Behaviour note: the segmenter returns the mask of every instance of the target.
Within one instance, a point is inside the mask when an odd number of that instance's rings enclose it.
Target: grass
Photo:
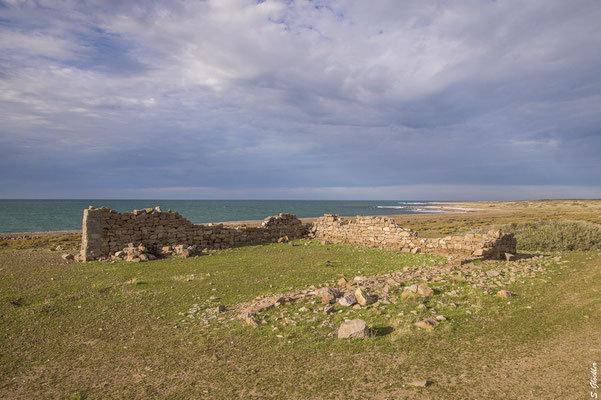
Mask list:
[[[473,287],[469,272],[462,277],[449,271],[443,281],[429,282],[437,292],[423,304],[448,318],[429,333],[412,326],[417,319],[431,314],[417,302],[401,301],[382,308],[366,308],[324,316],[317,305],[306,302],[282,306],[260,314],[270,323],[252,329],[226,314],[205,325],[191,310],[219,304],[231,305],[263,295],[316,285],[342,277],[369,276],[417,266],[423,269],[437,268],[439,257],[302,241],[296,246],[281,244],[242,247],[187,259],[168,259],[142,263],[66,263],[45,244],[0,247],[0,398],[62,398],[85,399],[128,398],[285,398],[289,399],[390,398],[479,398],[587,398],[590,364],[601,361],[601,252],[595,250],[548,252],[547,257],[526,260],[519,263],[491,262],[472,264],[473,269],[496,270],[531,266],[532,271],[510,280],[500,278],[488,284],[490,294]],[[366,340],[339,340],[331,335],[345,318],[363,318],[376,332]],[[470,223],[457,215],[437,222],[451,229],[465,229]],[[434,382],[428,388],[413,388],[406,385],[417,378]],[[492,295],[501,287],[518,294],[506,300]],[[519,223],[540,218],[534,213],[517,214]],[[431,234],[442,234],[433,219]],[[511,215],[500,214],[497,221],[511,221]],[[568,211],[563,218],[574,216]]]
[[[5,248],[23,249],[38,248],[55,248],[59,246],[64,250],[74,251],[78,249],[81,242],[81,235],[64,235],[62,236],[53,236],[34,238],[23,239],[23,238],[8,239],[0,240],[0,249]]]
[[[425,303],[449,318],[431,333],[420,331],[411,324],[423,313],[414,302],[400,302],[379,315],[375,309],[356,310],[331,317],[331,327],[319,328],[325,317],[320,314],[315,322],[300,321],[295,325],[275,324],[276,313],[284,312],[294,317],[303,303],[266,312],[274,323],[253,329],[238,322],[210,324],[209,329],[182,315],[195,304],[210,302],[211,295],[219,297],[218,303],[231,304],[265,294],[317,284],[343,276],[370,275],[396,270],[413,264],[431,268],[439,261],[433,257],[310,242],[306,246],[272,245],[239,248],[190,259],[171,259],[139,264],[63,263],[55,253],[42,249],[32,251],[14,250],[0,252],[2,302],[0,336],[2,344],[0,393],[5,397],[90,398],[199,398],[263,397],[280,398],[352,398],[380,394],[382,398],[420,395],[449,398],[500,397],[506,385],[486,385],[478,369],[529,351],[535,353],[559,335],[581,330],[584,324],[598,324],[600,301],[585,290],[599,286],[601,259],[598,252],[570,253],[566,264],[546,261],[548,283],[536,277],[507,286],[521,295],[510,302],[472,289],[468,282],[432,283],[438,293]],[[341,341],[328,336],[344,318],[364,318],[380,334],[364,341]],[[578,276],[564,269],[567,265],[583,273],[587,282],[582,294],[572,295],[569,308],[557,303],[557,295]],[[410,389],[402,385],[419,378],[431,379],[436,383],[427,389]],[[573,382],[564,387],[573,387],[583,373],[569,368],[562,371]],[[478,396],[467,383],[471,378],[485,395]],[[460,294],[452,298],[442,295],[452,289]],[[494,263],[484,268],[497,268],[505,263]],[[595,319],[583,320],[585,313]]]

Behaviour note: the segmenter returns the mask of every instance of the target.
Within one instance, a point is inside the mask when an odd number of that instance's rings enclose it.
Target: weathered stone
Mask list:
[[[316,291],[316,297],[320,298],[322,304],[331,304],[331,303],[335,302],[336,298],[340,297],[341,293],[337,290],[332,288],[323,288]]]
[[[419,387],[424,388],[430,385],[431,383],[430,381],[426,380],[415,380],[417,381],[413,381],[406,384],[409,386],[414,387]]]
[[[338,304],[342,306],[351,306],[357,303],[357,301],[354,294],[351,293],[351,294],[346,295],[338,299]]]
[[[260,228],[241,226],[225,226],[221,224],[196,225],[174,212],[162,212],[160,208],[144,209],[129,213],[121,213],[105,208],[92,208],[84,211],[82,250],[85,255],[84,260],[109,259],[111,255],[125,247],[131,249],[132,259],[155,251],[163,255],[193,256],[197,248],[223,249],[241,243],[268,243],[282,237],[285,241],[305,237],[307,227],[292,214],[283,214],[269,218]]]
[[[517,260],[517,256],[515,254],[509,253],[505,253],[505,257],[506,261],[515,261]]]
[[[393,250],[452,253],[466,257],[473,256],[484,258],[501,258],[506,253],[515,253],[515,239],[510,235],[502,235],[497,231],[492,231],[486,234],[478,235],[471,234],[440,239],[418,238],[416,233],[398,226],[393,219],[385,217],[369,217],[359,216],[350,220],[341,218],[335,215],[325,215],[309,226],[305,225],[293,215],[287,214],[266,218],[260,227],[234,227],[217,224],[195,225],[174,211],[163,212],[158,208],[149,208],[128,213],[121,213],[105,208],[91,208],[84,211],[82,242],[82,261],[109,257],[114,251],[119,251],[130,242],[132,248],[143,243],[135,257],[143,253],[150,254],[146,247],[165,255],[174,253],[184,256],[189,256],[196,252],[190,246],[212,249],[222,249],[241,243],[265,243],[277,241],[288,241],[304,237],[307,232],[325,244],[332,242],[371,247],[386,248]],[[167,246],[175,246],[176,249],[166,250]]]
[[[499,290],[496,295],[499,297],[508,298],[512,297],[515,295],[511,292],[503,289],[504,290]]]
[[[261,322],[257,319],[255,314],[253,313],[246,313],[242,315],[245,322],[247,325],[255,327],[261,325]]]
[[[348,281],[343,277],[344,278],[340,278],[337,282],[337,285],[343,287],[345,287],[347,285]]]
[[[418,296],[418,286],[419,285],[415,284],[404,288],[403,292],[401,293],[401,297],[403,300],[416,297]]]
[[[376,300],[374,297],[369,295],[364,291],[361,288],[357,288],[354,293],[354,295],[358,303],[363,306],[374,303]]]
[[[414,325],[419,328],[430,331],[434,329],[438,324],[439,323],[436,319],[430,318],[426,318],[426,319],[416,322]]]
[[[393,218],[374,216],[359,216],[352,218],[342,218],[337,215],[324,215],[315,222],[310,230],[316,239],[336,243],[344,243],[361,246],[383,248],[415,253],[422,252],[433,252],[455,254],[465,257],[492,258],[500,258],[504,252],[515,252],[515,241],[511,234],[502,235],[497,231],[492,231],[485,234],[469,234],[462,236],[447,237],[442,239],[434,238],[418,238],[416,233],[398,226]]]
[[[386,281],[386,283],[392,287],[398,287],[402,285],[402,282],[399,281],[393,278],[387,278]]]
[[[434,291],[429,286],[425,284],[422,284],[418,286],[417,293],[421,295],[422,296],[426,297],[434,295]]]
[[[338,338],[342,339],[349,338],[358,338],[362,339],[368,337],[369,333],[369,328],[365,321],[359,319],[355,319],[350,321],[345,322],[339,327],[338,334]]]
[[[252,305],[251,306],[248,310],[248,312],[252,313],[256,313],[268,310],[272,308],[278,303],[278,299],[272,298],[266,298]]]
[[[74,260],[74,255],[72,254],[64,254],[60,257],[64,260]]]

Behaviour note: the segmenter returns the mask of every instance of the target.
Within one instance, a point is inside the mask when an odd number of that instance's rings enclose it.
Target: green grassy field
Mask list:
[[[476,272],[459,277],[451,271],[440,280],[430,282],[436,293],[423,302],[401,301],[389,305],[356,310],[339,307],[329,316],[320,311],[323,306],[304,302],[278,307],[260,314],[265,323],[253,329],[226,312],[206,324],[199,318],[204,310],[220,304],[230,306],[259,296],[319,285],[343,277],[371,276],[416,266],[423,270],[440,268],[442,258],[339,245],[323,245],[314,241],[299,241],[297,246],[282,244],[242,247],[187,259],[168,259],[142,263],[67,263],[45,246],[4,246],[0,251],[0,398],[62,398],[85,399],[130,398],[224,398],[325,399],[371,398],[450,399],[543,398],[590,399],[590,367],[601,360],[601,251],[543,252],[544,257],[524,260],[517,263],[496,262],[476,263],[470,267]],[[366,340],[341,340],[332,335],[345,318],[362,318],[373,328],[373,335]],[[433,312],[447,317],[432,332],[422,331],[412,324]],[[519,271],[486,281],[487,290],[472,287],[477,271]],[[500,287],[518,294],[507,300],[493,295]],[[408,386],[411,381],[425,379],[432,383],[424,388]]]

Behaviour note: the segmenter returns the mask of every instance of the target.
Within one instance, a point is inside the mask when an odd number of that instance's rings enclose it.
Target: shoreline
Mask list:
[[[489,214],[500,210],[485,210],[474,208],[457,208],[437,206],[423,206],[419,208],[428,208],[434,210],[439,210],[442,212],[425,212],[410,214],[365,214],[365,216],[378,216],[392,218],[422,218],[434,216],[450,215],[454,215],[472,213],[482,213]],[[83,231],[79,230],[60,230],[42,231],[16,232],[0,233],[0,240],[32,239],[80,235]],[[194,225],[206,225],[210,224],[215,225],[220,224],[232,226],[260,226],[263,220],[248,220],[232,221],[214,222],[200,223]],[[304,223],[311,223],[322,216],[316,217],[298,218]],[[356,215],[350,216],[340,216],[344,218],[352,218]],[[452,211],[454,210],[462,210],[460,211]]]

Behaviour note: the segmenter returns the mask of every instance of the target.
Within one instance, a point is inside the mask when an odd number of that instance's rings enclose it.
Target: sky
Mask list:
[[[456,1],[346,0],[228,0],[120,1],[0,0],[0,198],[278,199],[370,199],[493,200],[591,197],[601,198],[601,0]]]

